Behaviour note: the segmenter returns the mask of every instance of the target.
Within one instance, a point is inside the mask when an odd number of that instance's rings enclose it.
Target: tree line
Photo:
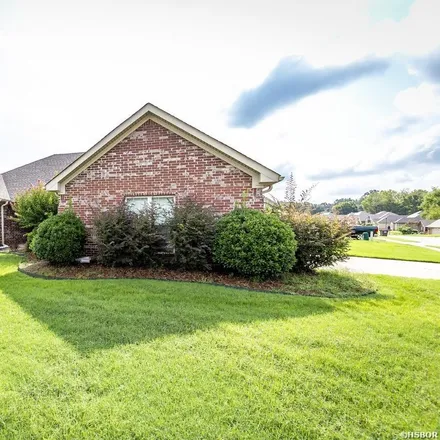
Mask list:
[[[427,219],[440,219],[440,188],[435,187],[430,191],[420,189],[395,191],[397,190],[371,190],[363,194],[359,199],[347,198],[336,199],[332,204],[326,202],[312,205],[312,212],[317,213],[330,211],[336,214],[343,215],[362,210],[372,213],[376,213],[382,211],[386,211],[401,215],[408,215],[419,211],[423,211],[423,217]]]

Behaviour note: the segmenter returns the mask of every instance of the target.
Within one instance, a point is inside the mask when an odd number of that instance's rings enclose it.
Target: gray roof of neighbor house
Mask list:
[[[390,212],[384,212],[379,218],[377,213],[374,217],[373,215],[373,221],[377,222],[378,223],[388,223],[393,222],[402,217],[403,216]]]
[[[426,227],[430,228],[440,228],[440,219],[438,220],[436,220],[431,223]]]
[[[53,178],[84,153],[68,153],[66,154],[55,154],[0,174],[0,200],[8,200],[13,201],[17,194],[40,182],[45,183]]]

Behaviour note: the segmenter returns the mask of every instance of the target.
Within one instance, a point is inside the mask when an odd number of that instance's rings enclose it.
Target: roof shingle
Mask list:
[[[39,182],[46,183],[62,171],[83,153],[68,153],[66,154],[55,154],[25,165],[6,172],[0,175],[0,199],[9,200],[13,200],[17,194],[31,187]]]

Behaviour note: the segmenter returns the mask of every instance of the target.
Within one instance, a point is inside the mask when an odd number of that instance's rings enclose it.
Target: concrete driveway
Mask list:
[[[334,265],[333,268],[347,270],[353,272],[388,275],[404,277],[432,279],[440,279],[440,263],[435,263],[413,262],[408,261],[392,260],[369,258],[351,257],[345,262],[341,262]]]

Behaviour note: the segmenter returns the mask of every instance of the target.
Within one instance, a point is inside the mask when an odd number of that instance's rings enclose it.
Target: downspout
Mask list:
[[[262,194],[264,194],[268,193],[273,189],[273,185],[268,186],[270,187],[265,188],[262,190]]]
[[[2,246],[5,246],[5,235],[4,218],[4,207],[8,205],[9,202],[7,201],[0,207],[1,213],[1,240]]]

